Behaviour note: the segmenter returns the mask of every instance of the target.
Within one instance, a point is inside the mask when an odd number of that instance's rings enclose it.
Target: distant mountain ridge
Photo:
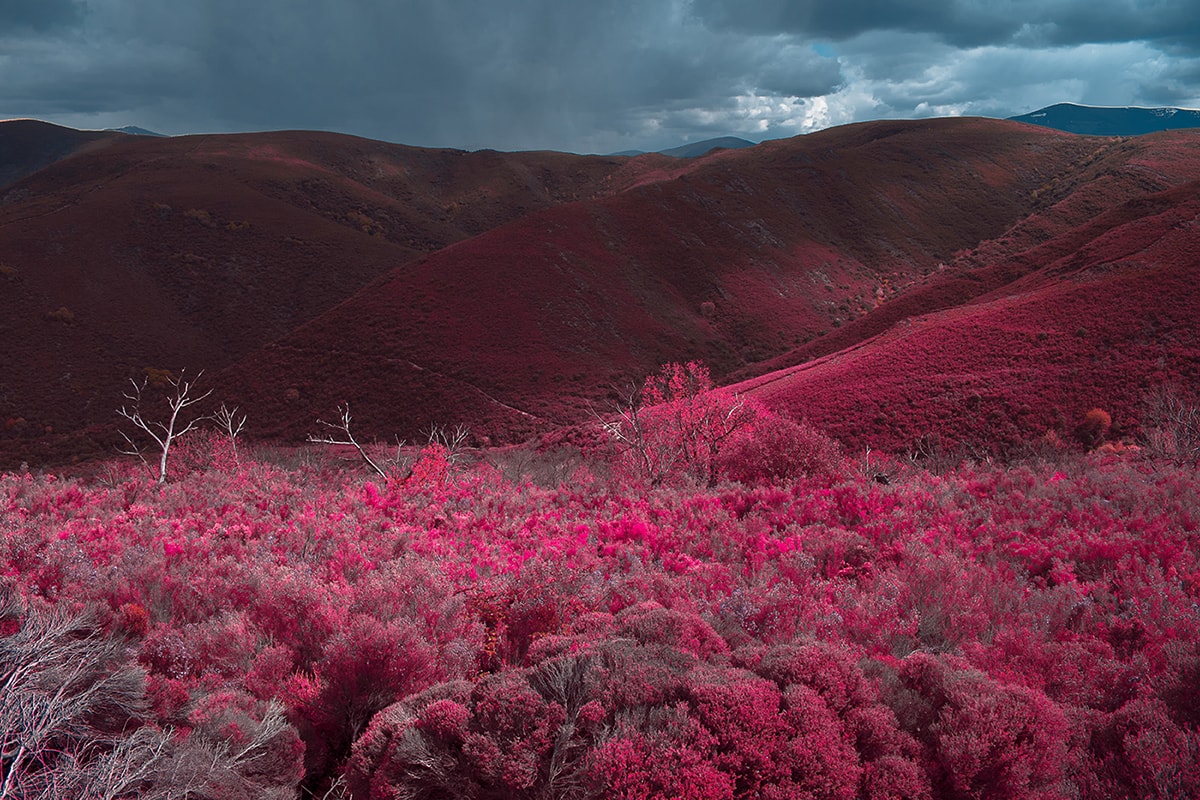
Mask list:
[[[1200,110],[1169,107],[1103,107],[1061,103],[1008,119],[1077,134],[1105,136],[1134,136],[1170,130],[1200,128]]]
[[[133,135],[156,137],[164,137],[167,135],[136,126],[131,125],[118,128],[110,128],[105,130],[117,132]]]
[[[728,136],[704,140],[653,152],[671,157],[684,159],[701,157],[717,149],[741,149],[754,146],[756,143],[737,137]],[[629,150],[611,154],[617,156],[633,156],[646,155],[648,151],[634,150]]]

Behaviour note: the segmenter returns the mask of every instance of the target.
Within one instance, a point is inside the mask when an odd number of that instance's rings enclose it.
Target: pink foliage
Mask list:
[[[842,457],[837,443],[807,424],[799,423],[761,409],[757,414],[753,424],[738,430],[722,448],[717,460],[717,467],[720,474],[732,480],[748,484],[776,483],[790,478],[811,475],[836,474],[840,469]]]
[[[271,701],[284,704],[298,738],[278,752],[303,744],[305,776],[283,755],[270,770],[321,797],[344,770],[355,798],[557,795],[569,787],[605,797],[730,796],[857,798],[1189,796],[1196,793],[1200,621],[1193,611],[1200,595],[1200,493],[1194,471],[1104,454],[1051,464],[970,467],[935,475],[878,456],[861,474],[847,461],[817,475],[789,468],[786,478],[709,487],[695,476],[631,488],[619,479],[542,486],[508,482],[494,469],[430,464],[429,475],[382,489],[323,467],[281,469],[243,454],[239,471],[197,469],[158,490],[134,476],[101,480],[0,474],[0,574],[33,606],[74,612],[89,606],[146,670],[145,699],[151,723],[235,743],[253,735]],[[680,367],[650,391],[699,413],[732,400],[689,394],[703,373]],[[19,633],[22,616],[0,607],[0,641]],[[776,424],[760,415],[743,432]]]
[[[900,665],[900,676],[906,689],[915,694],[911,705],[903,708],[906,726],[926,746],[936,787],[954,797],[990,796],[998,798],[1065,797],[1067,722],[1064,713],[1045,696],[1025,687],[1002,684],[954,659],[914,653]]]
[[[684,796],[705,800],[733,800],[734,786],[730,776],[720,770],[706,758],[706,753],[715,743],[699,722],[690,717],[683,706],[676,705],[650,711],[638,726],[632,720],[614,730],[611,738],[599,745],[592,756],[587,774],[590,782],[607,796],[624,800],[648,800]]]
[[[407,479],[406,483],[415,488],[438,488],[446,481],[450,471],[449,452],[445,446],[434,441],[422,449]]]

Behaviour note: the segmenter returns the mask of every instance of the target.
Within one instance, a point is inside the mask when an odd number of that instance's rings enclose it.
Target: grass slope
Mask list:
[[[7,376],[0,398],[0,418],[26,442],[13,447],[16,460],[37,454],[31,436],[110,425],[122,386],[146,368],[216,370],[296,328],[397,266],[545,206],[605,191],[605,180],[626,161],[548,153],[509,154],[416,149],[331,134],[279,133],[158,139],[117,135],[10,186],[0,210],[0,329]]]
[[[551,207],[398,268],[335,308],[250,357],[224,376],[224,384],[270,435],[298,435],[340,403],[349,400],[366,434],[412,436],[431,425],[463,423],[490,437],[513,438],[585,416],[588,403],[607,406],[616,398],[610,391],[653,371],[665,361],[701,358],[720,376],[781,352],[868,312],[879,298],[913,282],[959,251],[1001,234],[1032,211],[1038,186],[1065,173],[1096,146],[1089,141],[994,120],[943,120],[917,123],[872,123],[710,156],[685,164],[646,157],[632,162],[641,172],[629,188],[610,196]]]
[[[904,449],[933,434],[944,442],[1010,447],[1048,430],[1070,431],[1088,409],[1099,406],[1112,413],[1119,430],[1136,431],[1145,396],[1165,381],[1193,385],[1200,379],[1200,347],[1195,320],[1200,318],[1200,293],[1196,288],[1200,167],[1191,151],[1195,135],[1170,134],[1121,145],[1096,157],[1085,175],[1048,189],[1054,201],[1006,234],[964,255],[920,286],[831,338],[794,352],[770,365],[779,369],[738,386],[777,408],[809,419],[850,444]]]

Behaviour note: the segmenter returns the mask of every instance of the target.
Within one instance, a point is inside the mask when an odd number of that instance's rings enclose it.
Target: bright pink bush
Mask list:
[[[305,767],[310,773],[323,774],[349,755],[352,744],[365,729],[375,714],[405,696],[436,682],[435,650],[421,638],[416,627],[409,621],[382,622],[368,614],[351,614],[342,627],[331,636],[315,668],[316,690],[309,696],[296,699],[293,704],[293,718],[309,745]]]
[[[410,696],[376,714],[366,731],[356,741],[345,770],[346,779],[353,796],[370,800],[393,800],[425,794],[452,798],[473,796],[479,787],[462,768],[462,743],[466,733],[463,717],[470,718],[466,705],[473,686],[465,680],[438,685]]]
[[[714,388],[708,368],[699,362],[665,364],[659,372],[648,377],[640,393],[608,428],[619,446],[616,466],[622,475],[656,484],[689,478],[711,484],[718,478],[718,460],[722,450],[734,436],[753,424],[762,407]]]
[[[688,715],[681,705],[651,710],[640,718],[634,717],[618,727],[609,739],[598,746],[589,763],[587,777],[596,794],[623,800],[654,800],[658,798],[691,797],[701,800],[733,800],[735,787],[729,775],[716,768],[706,756],[715,743],[699,723]]]
[[[377,487],[342,467],[278,468],[243,453],[238,471],[195,470],[161,489],[130,475],[101,481],[33,475],[0,475],[0,572],[33,607],[94,608],[106,635],[123,636],[147,675],[145,699],[154,724],[238,739],[271,701],[282,703],[306,750],[301,790],[322,796],[345,769],[355,797],[401,797],[415,787],[435,797],[553,794],[567,781],[595,795],[664,796],[683,790],[679,774],[710,796],[935,797],[1146,797],[1195,787],[1200,579],[1200,493],[1194,471],[1107,455],[1049,464],[967,467],[936,476],[878,456],[862,475],[848,464],[831,473],[709,488],[694,478],[631,489],[619,480],[548,486],[507,483],[496,469],[450,467],[433,481]],[[11,635],[19,621],[0,616],[0,634]],[[205,711],[226,697],[229,717]]]

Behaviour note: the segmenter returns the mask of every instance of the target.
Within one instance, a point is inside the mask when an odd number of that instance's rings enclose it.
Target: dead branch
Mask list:
[[[327,422],[323,420],[317,420],[318,424],[327,428],[332,432],[325,434],[310,434],[307,439],[310,443],[324,444],[338,446],[353,446],[368,466],[385,481],[389,479],[388,475],[370,456],[354,436],[351,430],[352,419],[348,402],[338,407],[340,418],[337,422]]]
[[[230,442],[236,462],[238,459],[237,437],[241,434],[247,420],[247,415],[243,413],[235,406],[229,409],[223,402],[219,409],[210,417]]]

